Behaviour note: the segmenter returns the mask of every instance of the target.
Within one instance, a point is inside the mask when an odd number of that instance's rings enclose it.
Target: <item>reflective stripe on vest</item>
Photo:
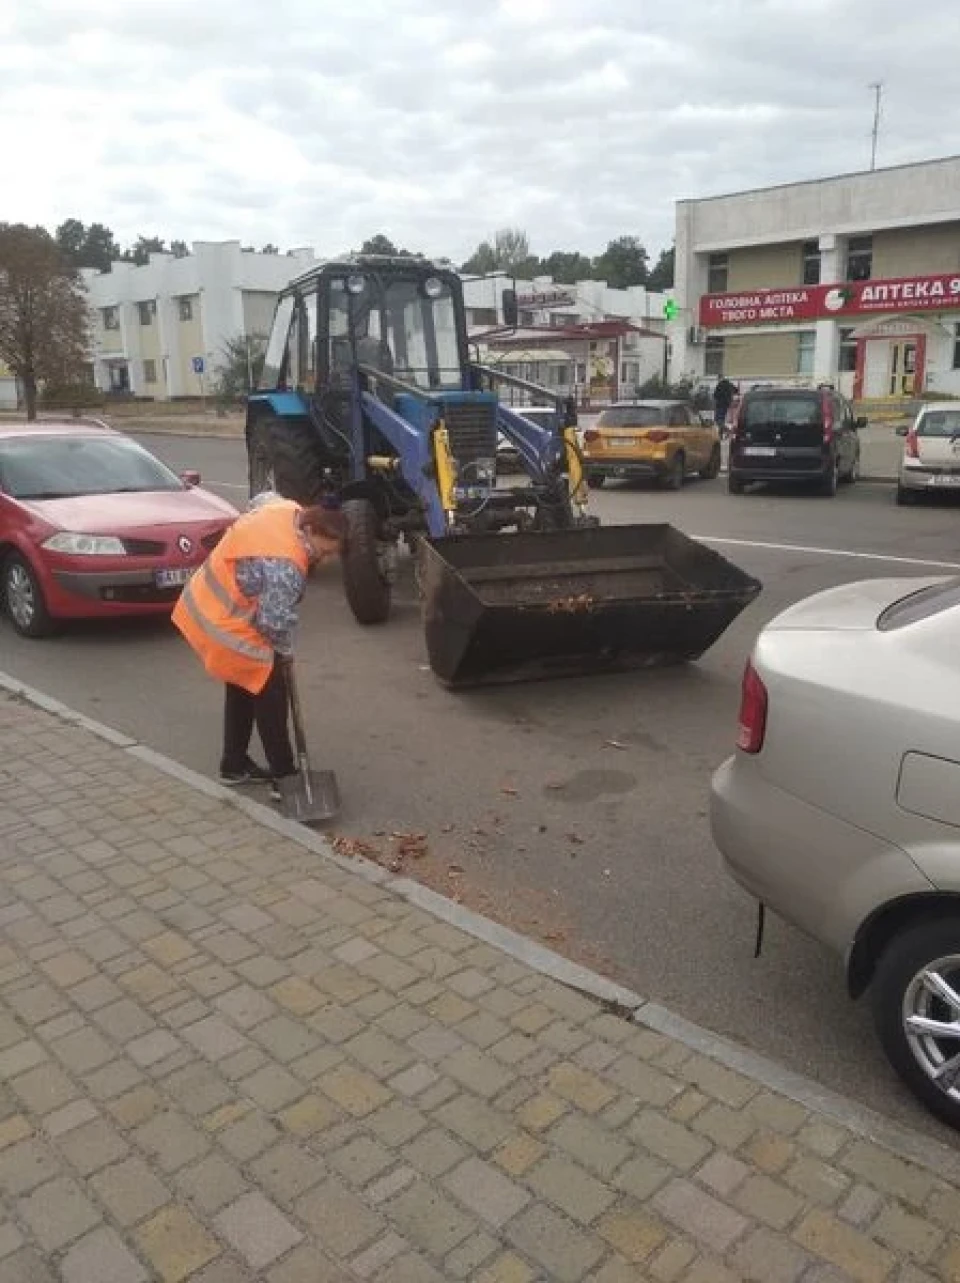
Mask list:
[[[200,611],[190,590],[192,584],[188,584],[180,599],[184,610],[188,613],[195,625],[215,643],[244,657],[260,663],[273,664],[273,649],[268,646],[259,646],[219,628]],[[218,583],[214,593],[221,589]]]

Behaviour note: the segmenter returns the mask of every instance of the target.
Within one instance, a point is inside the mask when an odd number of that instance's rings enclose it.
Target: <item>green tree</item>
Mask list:
[[[391,256],[397,256],[399,251],[392,241],[385,234],[379,233],[364,241],[359,252],[364,255]]]
[[[526,232],[519,228],[504,227],[495,232],[492,241],[486,240],[480,243],[474,253],[463,265],[461,270],[467,273],[480,275],[500,271],[509,272],[516,276],[538,275],[540,267],[539,260],[531,254],[529,238]]]
[[[170,251],[175,258],[183,258],[188,257],[190,252],[186,242],[183,240],[171,240]]]
[[[267,336],[261,333],[255,333],[248,336],[240,334],[226,341],[221,351],[221,357],[216,370],[215,386],[218,398],[225,402],[233,402],[255,389],[262,371],[267,345]]]
[[[671,245],[670,247],[661,251],[656,263],[649,273],[647,285],[650,290],[663,291],[672,288],[674,284],[675,264],[675,246]]]
[[[646,284],[648,277],[648,255],[645,248],[636,236],[622,236],[608,243],[606,250],[594,260],[593,269],[596,278],[604,281],[613,288],[626,288],[630,286]]]
[[[591,279],[593,272],[593,263],[588,257],[576,251],[554,251],[540,262],[541,274],[551,276],[557,284],[573,284],[579,281]]]
[[[53,237],[44,228],[0,222],[0,359],[22,384],[28,420],[36,420],[38,392],[41,384],[63,388],[84,382],[88,350],[88,303],[76,272]]]
[[[126,251],[123,256],[124,260],[139,265],[146,265],[149,261],[150,253],[162,253],[167,252],[165,242],[162,238],[139,235],[135,244]]]
[[[108,272],[113,262],[120,259],[121,251],[112,231],[100,222],[85,226],[80,220],[70,218],[56,228],[55,239],[66,260],[74,269],[91,268],[101,272]]]
[[[278,247],[271,243],[262,246],[261,253],[267,255],[278,255],[279,251]]]

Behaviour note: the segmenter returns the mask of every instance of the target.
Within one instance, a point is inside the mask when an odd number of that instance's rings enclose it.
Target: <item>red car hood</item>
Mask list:
[[[188,525],[224,519],[233,520],[239,513],[229,502],[199,487],[186,490],[92,495],[60,499],[21,501],[23,506],[40,519],[61,530],[84,534],[109,534],[124,530]]]

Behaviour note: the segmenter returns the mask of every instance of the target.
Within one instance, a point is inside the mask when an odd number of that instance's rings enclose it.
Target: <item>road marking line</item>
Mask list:
[[[960,570],[960,562],[955,562],[897,556],[857,551],[730,538],[699,535],[689,536],[704,543],[745,547],[752,547],[761,549],[874,561],[897,564]]]

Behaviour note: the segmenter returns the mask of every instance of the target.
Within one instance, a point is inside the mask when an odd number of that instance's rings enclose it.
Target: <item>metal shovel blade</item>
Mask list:
[[[335,773],[330,770],[311,770],[307,773],[301,772],[278,781],[281,798],[281,809],[284,817],[303,824],[319,823],[334,819],[339,815],[341,807],[340,793]]]

